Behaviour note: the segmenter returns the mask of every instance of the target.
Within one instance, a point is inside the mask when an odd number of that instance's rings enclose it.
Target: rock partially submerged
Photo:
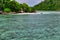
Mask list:
[[[0,14],[3,14],[2,10],[1,12],[0,10]]]

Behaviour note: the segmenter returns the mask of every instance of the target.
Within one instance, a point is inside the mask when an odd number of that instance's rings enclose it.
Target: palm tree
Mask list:
[[[0,0],[0,12],[3,7],[3,0]]]

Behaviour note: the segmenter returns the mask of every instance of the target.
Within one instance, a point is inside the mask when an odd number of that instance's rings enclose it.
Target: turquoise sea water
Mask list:
[[[31,14],[33,15],[29,14],[27,15],[0,15],[0,40],[60,40],[60,14]]]

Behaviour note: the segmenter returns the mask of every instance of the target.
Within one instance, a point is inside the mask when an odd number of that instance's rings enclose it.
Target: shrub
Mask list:
[[[13,12],[17,12],[21,10],[21,6],[18,2],[14,1],[10,1],[8,6],[11,10]]]
[[[11,9],[9,8],[4,8],[4,12],[8,12],[7,13],[11,12]]]

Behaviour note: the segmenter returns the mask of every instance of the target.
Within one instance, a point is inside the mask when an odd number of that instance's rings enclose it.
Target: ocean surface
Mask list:
[[[0,15],[0,40],[60,40],[60,14],[26,14],[24,15]]]

